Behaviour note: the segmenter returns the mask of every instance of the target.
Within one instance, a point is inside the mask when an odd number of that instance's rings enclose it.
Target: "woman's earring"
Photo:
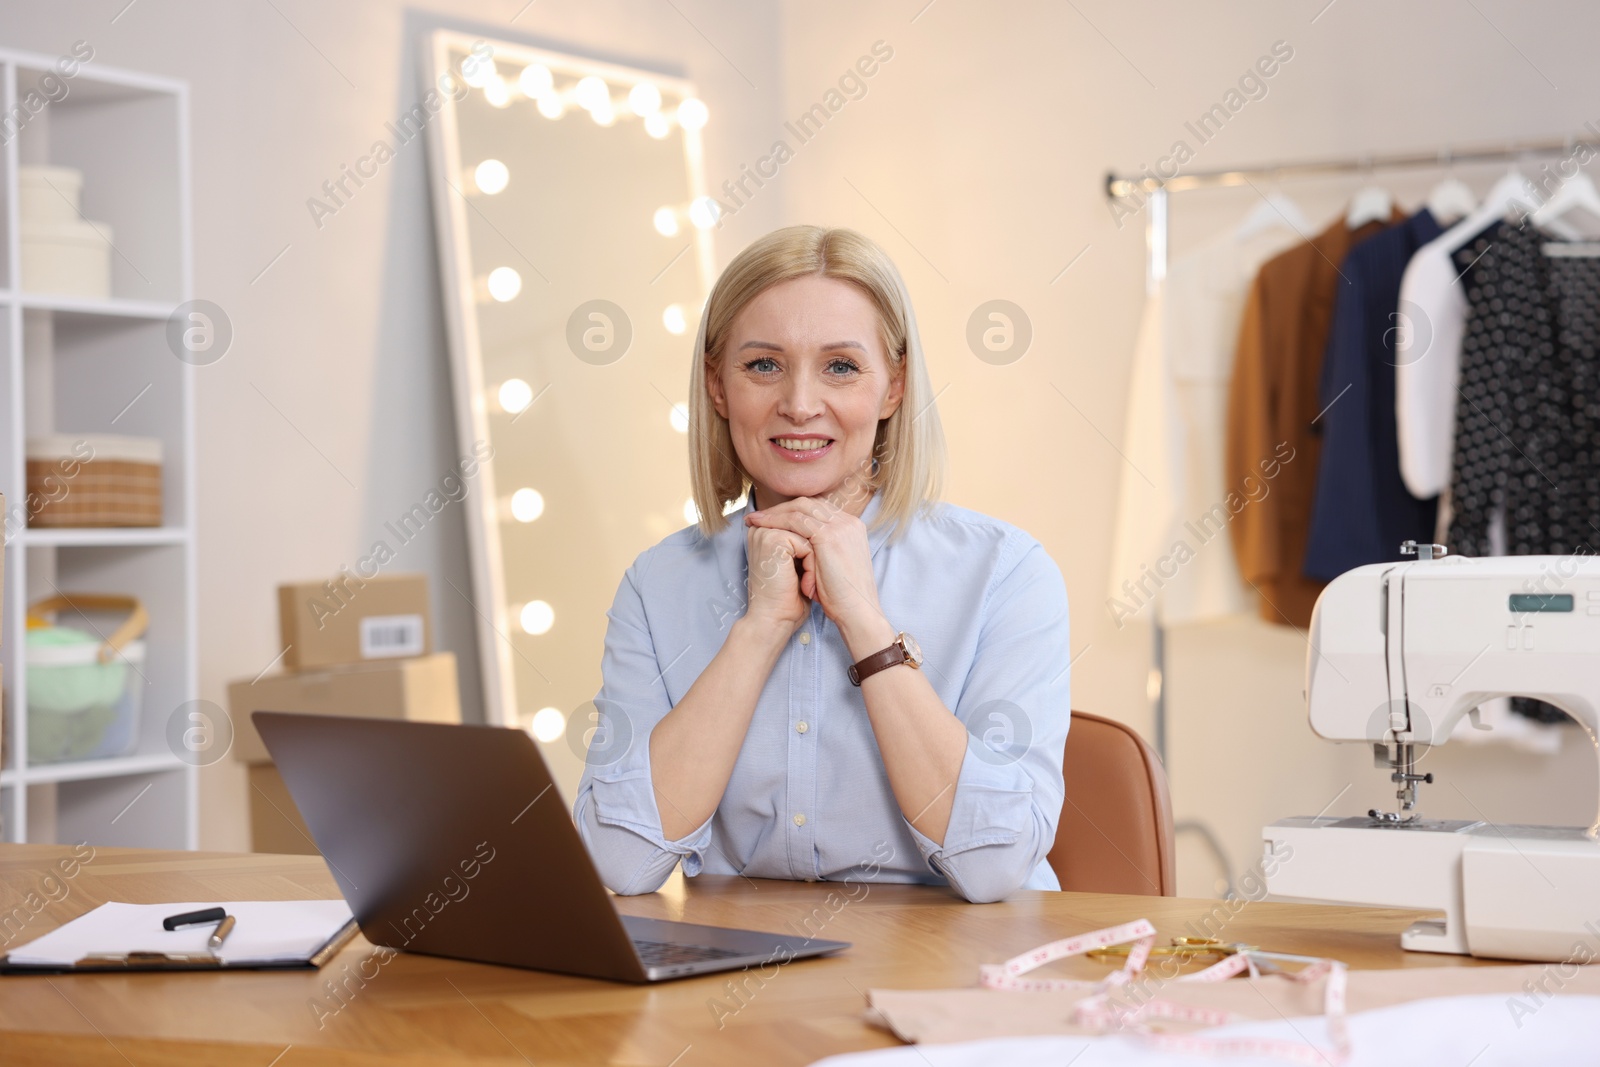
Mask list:
[[[871,467],[871,477],[876,478],[880,472],[881,466],[880,461],[875,457],[873,457]]]

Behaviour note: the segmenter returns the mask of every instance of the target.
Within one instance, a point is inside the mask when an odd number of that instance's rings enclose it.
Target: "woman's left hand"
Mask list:
[[[866,527],[861,519],[820,498],[799,497],[746,516],[746,525],[788,530],[810,541],[812,552],[805,557],[800,589],[804,596],[821,604],[827,617],[844,631],[881,621],[884,617],[878,598]]]

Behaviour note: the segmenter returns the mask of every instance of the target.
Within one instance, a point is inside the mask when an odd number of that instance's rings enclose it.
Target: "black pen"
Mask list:
[[[227,917],[225,909],[219,906],[175,915],[165,918],[162,925],[166,931],[173,931],[182,927],[212,923],[219,923]]]

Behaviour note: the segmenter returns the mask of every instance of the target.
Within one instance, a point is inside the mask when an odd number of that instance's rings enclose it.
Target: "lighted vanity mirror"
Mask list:
[[[465,463],[473,588],[442,588],[437,596],[469,598],[476,615],[488,722],[524,726],[538,738],[563,790],[574,791],[590,736],[608,610],[622,574],[640,551],[692,521],[687,460],[687,390],[694,339],[712,271],[713,202],[704,196],[699,135],[708,110],[683,79],[446,31],[432,33],[423,62],[437,112],[428,118],[430,166],[449,331],[460,459]]]

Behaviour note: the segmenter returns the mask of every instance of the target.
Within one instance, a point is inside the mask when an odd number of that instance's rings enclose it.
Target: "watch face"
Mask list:
[[[920,667],[923,661],[923,654],[917,641],[910,634],[902,632],[899,636],[903,647],[910,661]]]

